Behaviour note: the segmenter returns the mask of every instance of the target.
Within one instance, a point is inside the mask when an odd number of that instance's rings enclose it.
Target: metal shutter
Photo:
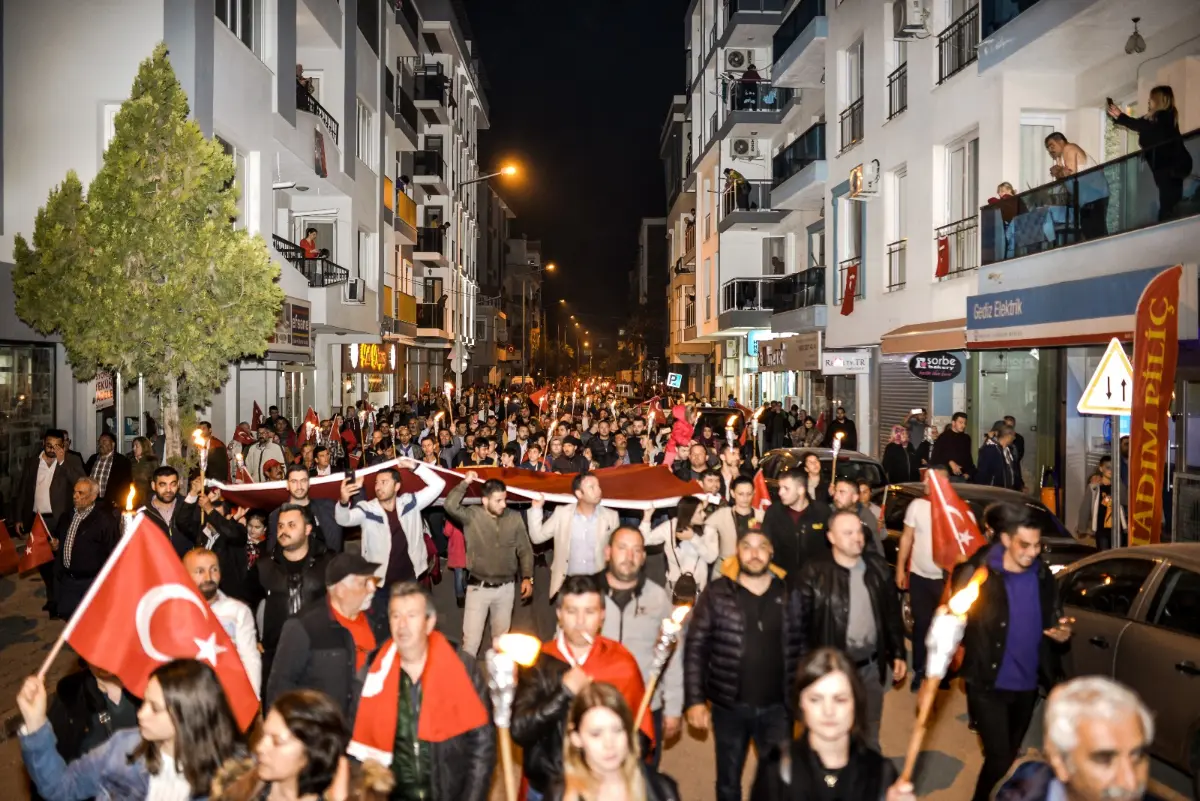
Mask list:
[[[913,408],[920,407],[930,411],[931,383],[914,377],[909,371],[906,362],[885,362],[879,362],[879,402],[878,429],[879,433],[877,455],[881,458],[884,449],[890,440],[892,425],[903,424]]]

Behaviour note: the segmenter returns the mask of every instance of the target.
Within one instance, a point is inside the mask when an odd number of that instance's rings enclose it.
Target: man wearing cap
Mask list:
[[[371,605],[376,589],[376,571],[381,567],[356,554],[343,553],[336,556],[328,563],[325,573],[326,603],[313,605],[285,623],[277,647],[274,668],[271,672],[264,695],[264,705],[268,707],[283,693],[299,689],[315,689],[324,693],[340,706],[347,719],[351,719],[360,686],[357,676],[380,639],[372,629],[365,612]]]
[[[572,435],[567,435],[562,440],[563,454],[554,459],[551,465],[552,472],[563,473],[586,473],[590,465],[581,452],[582,445],[579,439]]]
[[[284,466],[282,462],[272,458],[263,463],[262,468],[262,481],[283,481],[285,477],[284,470]]]

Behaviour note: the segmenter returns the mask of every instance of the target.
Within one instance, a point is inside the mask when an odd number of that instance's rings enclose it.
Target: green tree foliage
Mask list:
[[[207,406],[213,393],[224,384],[230,361],[264,354],[284,297],[264,241],[232,225],[238,213],[234,163],[218,142],[206,139],[195,122],[188,119],[189,103],[170,66],[165,46],[161,45],[141,64],[130,97],[115,116],[115,135],[104,155],[103,165],[86,192],[74,170],[51,193],[36,217],[31,244],[17,235],[13,276],[17,315],[35,330],[60,335],[76,378],[87,381],[103,369],[117,369],[127,376],[141,374],[162,405],[168,457],[180,456],[180,412]]]

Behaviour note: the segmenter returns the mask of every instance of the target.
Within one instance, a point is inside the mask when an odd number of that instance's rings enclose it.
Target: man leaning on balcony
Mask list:
[[[1096,170],[1072,181],[1065,181],[1065,187],[1073,197],[1077,219],[1075,224],[1083,239],[1093,239],[1107,235],[1107,210],[1109,193],[1104,171]],[[1049,168],[1052,178],[1062,181],[1099,165],[1079,145],[1069,142],[1064,134],[1056,131],[1048,135],[1045,140],[1045,147],[1056,162]]]

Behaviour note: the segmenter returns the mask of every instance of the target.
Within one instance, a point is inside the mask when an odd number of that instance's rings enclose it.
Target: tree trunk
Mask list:
[[[178,377],[173,376],[168,379],[167,388],[162,397],[162,410],[164,433],[164,463],[178,462],[182,459],[181,440],[179,425],[178,386]]]

